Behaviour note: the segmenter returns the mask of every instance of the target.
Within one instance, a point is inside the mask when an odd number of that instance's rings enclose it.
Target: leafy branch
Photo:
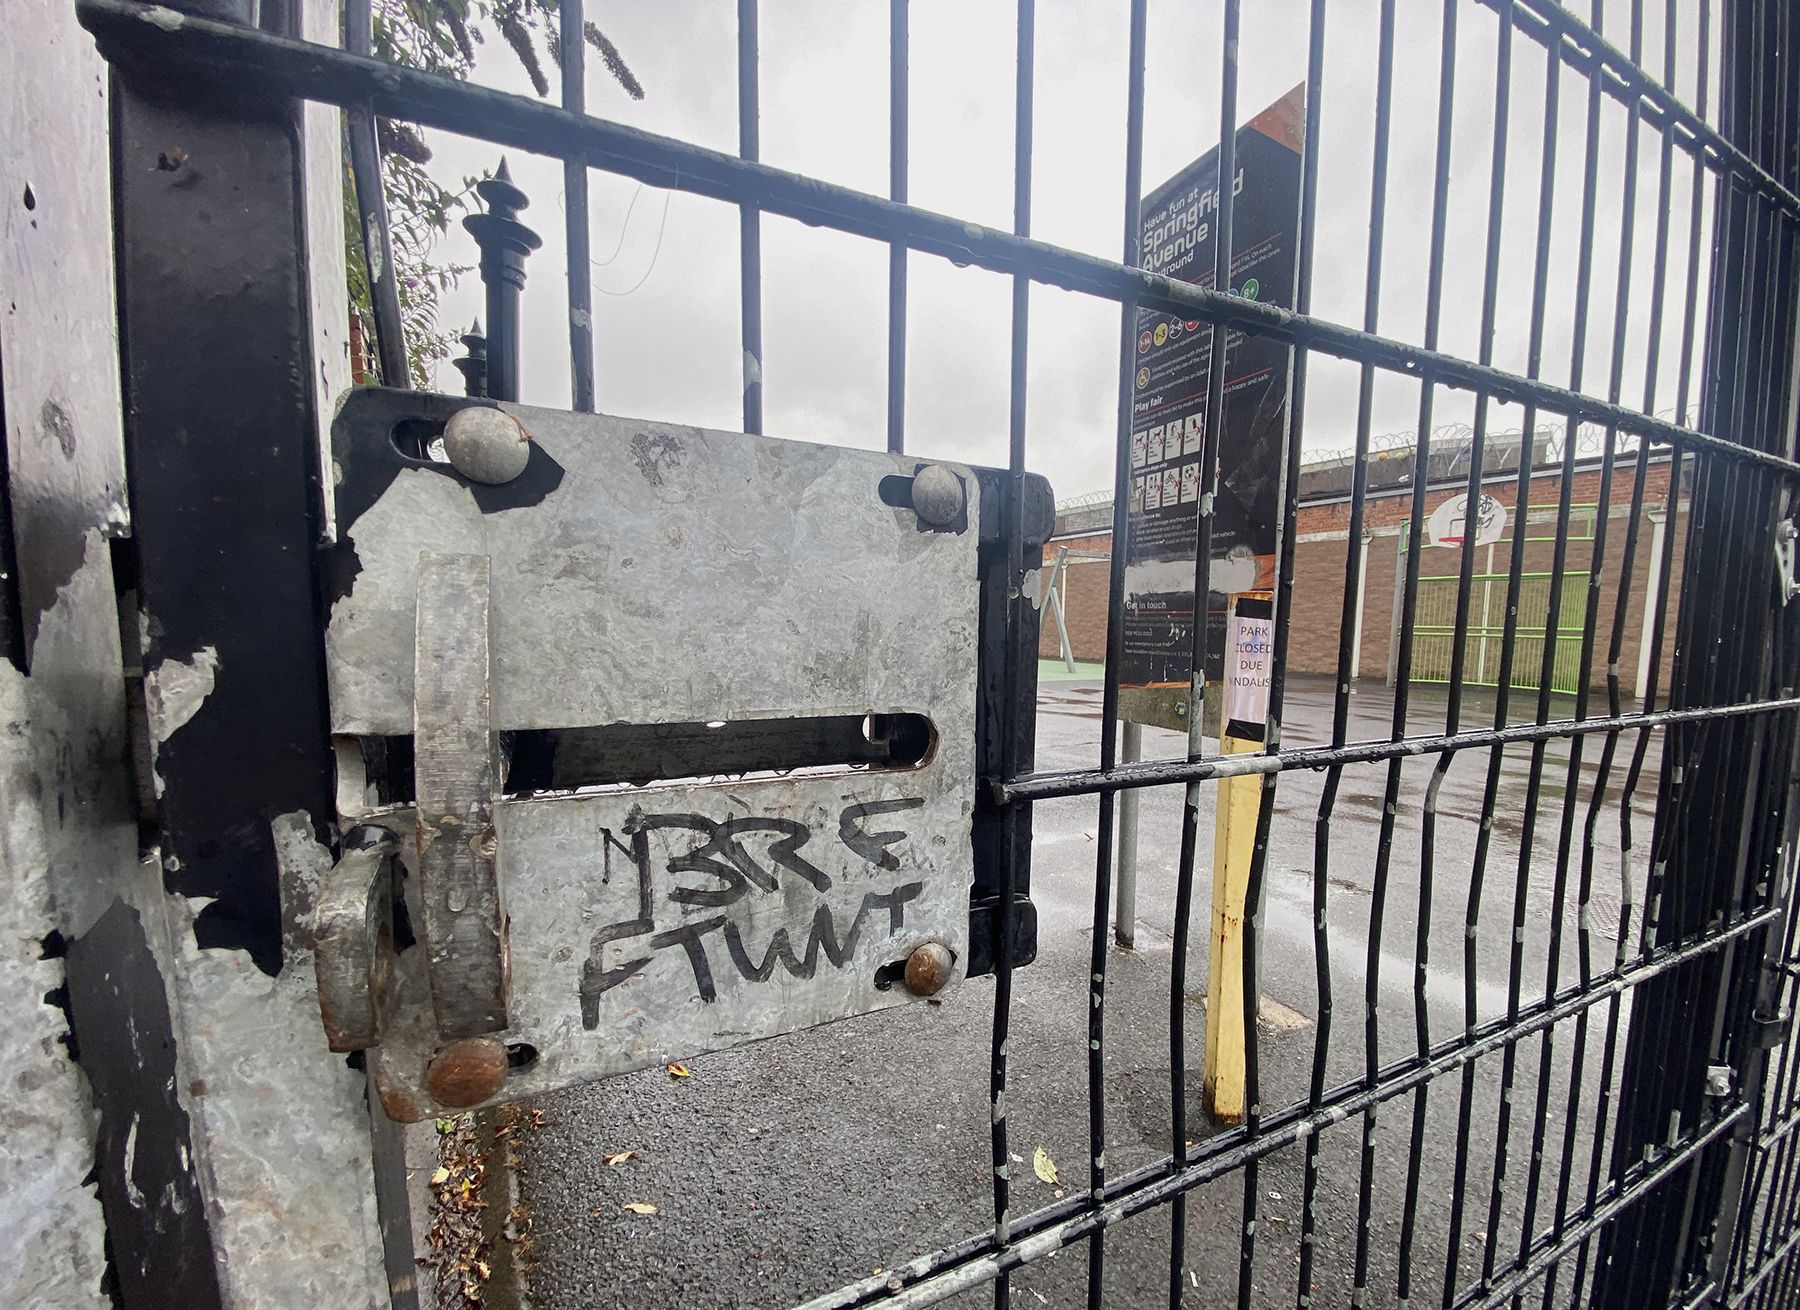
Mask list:
[[[441,263],[434,255],[456,216],[469,208],[476,179],[465,177],[454,191],[442,185],[426,170],[433,153],[420,131],[406,123],[381,119],[377,129],[395,275],[412,385],[426,387],[436,366],[450,354],[458,333],[439,324],[439,306],[471,266]],[[551,93],[540,50],[546,52],[552,67],[561,67],[559,0],[373,0],[372,52],[376,57],[419,70],[467,79],[490,27],[508,47],[541,98]],[[360,321],[364,341],[374,339],[371,282],[346,145],[344,156],[344,208],[350,313]],[[618,85],[633,99],[643,99],[644,90],[611,41],[592,21],[584,23],[584,37]]]

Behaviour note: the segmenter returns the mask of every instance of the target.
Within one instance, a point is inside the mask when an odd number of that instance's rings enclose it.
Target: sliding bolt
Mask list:
[[[932,996],[942,989],[950,979],[954,964],[954,956],[946,947],[931,941],[914,949],[907,960],[904,976],[905,985],[910,992],[920,996]]]
[[[914,476],[911,491],[912,504],[920,520],[933,527],[947,527],[956,521],[963,511],[965,494],[962,480],[948,468],[940,465],[927,465]]]
[[[446,423],[443,434],[444,451],[450,463],[459,473],[473,481],[493,485],[510,482],[525,470],[530,454],[530,436],[518,420],[500,410],[484,406],[474,406],[458,410]]]

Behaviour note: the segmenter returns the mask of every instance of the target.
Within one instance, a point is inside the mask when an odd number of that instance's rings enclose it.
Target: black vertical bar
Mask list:
[[[1535,379],[1541,374],[1550,248],[1554,216],[1554,192],[1560,113],[1560,59],[1553,49],[1547,53],[1533,283],[1527,351],[1527,375]],[[1522,570],[1529,531],[1530,499],[1536,455],[1536,407],[1528,404],[1524,410],[1514,489],[1514,522],[1493,720],[1496,729],[1507,725],[1515,657]],[[1473,1040],[1478,1021],[1478,925],[1505,749],[1497,745],[1490,752],[1466,901],[1463,964],[1465,1039]],[[1467,1193],[1468,1163],[1472,1135],[1475,1065],[1464,1065],[1461,1075],[1443,1301],[1450,1303],[1456,1295]]]
[[[1564,430],[1556,526],[1539,671],[1536,722],[1549,721],[1560,635],[1572,496],[1579,442],[1579,416],[1570,414]],[[1584,146],[1582,201],[1572,325],[1570,390],[1582,388],[1590,305],[1593,242],[1596,217],[1601,86],[1597,75],[1590,75]],[[1538,741],[1531,748],[1513,895],[1506,1015],[1509,1023],[1517,1022],[1522,1002],[1524,955],[1530,875],[1542,788],[1546,743]],[[1510,1042],[1504,1046],[1488,1226],[1490,1238],[1483,1251],[1483,1281],[1493,1280],[1508,1173],[1518,1043]],[[1567,862],[1559,859],[1555,867],[1546,951],[1546,974],[1552,988],[1558,971],[1567,887]],[[1524,1245],[1529,1243],[1530,1208],[1535,1204],[1536,1169],[1528,1170]],[[1585,714],[1587,671],[1581,668],[1576,718]],[[1542,1152],[1542,1115],[1533,1124],[1532,1157]],[[1542,1037],[1541,1064],[1547,1069],[1552,1034],[1547,1028]],[[1570,740],[1571,759],[1580,760],[1580,737]],[[1546,1095],[1544,1079],[1540,1079],[1540,1095]]]
[[[1669,1053],[1663,1041],[1646,1042],[1639,1024],[1682,1023],[1684,1035],[1695,1026],[1696,982],[1722,982],[1714,960],[1702,967],[1679,971],[1690,976],[1644,989],[1634,1001],[1632,1035],[1627,1045],[1619,1127],[1613,1151],[1613,1172],[1619,1173],[1691,1115],[1694,1099],[1685,1085],[1693,1070],[1685,1055]],[[1739,510],[1736,473],[1699,460],[1693,482],[1671,702],[1706,705],[1714,702],[1722,641],[1718,638],[1730,571],[1720,566],[1719,542]],[[1646,901],[1645,943],[1683,939],[1699,929],[1703,909],[1695,903],[1692,869],[1677,833],[1703,822],[1712,830],[1699,762],[1707,754],[1704,732],[1671,734],[1666,751],[1651,850],[1655,889]],[[1736,232],[1736,185],[1728,173],[1721,177],[1716,200],[1706,374],[1702,395],[1702,419],[1710,425],[1732,414],[1742,393],[1743,344],[1736,336],[1746,243]],[[1645,1288],[1666,1288],[1682,1262],[1680,1236],[1687,1228],[1687,1194],[1659,1197],[1603,1238],[1594,1294],[1601,1304],[1621,1305],[1644,1300]],[[1663,1232],[1643,1274],[1608,1267],[1607,1254],[1621,1242],[1636,1245],[1647,1231]],[[1654,1091],[1638,1062],[1655,1060]],[[1710,576],[1711,584],[1697,590],[1693,580]],[[1709,867],[1714,857],[1709,850],[1701,867]],[[1727,840],[1725,833],[1714,833],[1715,844]]]
[[[1617,404],[1623,393],[1637,206],[1640,125],[1639,104],[1633,99],[1627,106],[1620,247],[1607,398]],[[1618,436],[1616,425],[1605,428],[1600,483],[1590,550],[1575,718],[1587,718],[1593,650],[1597,635]],[[1562,1121],[1561,1165],[1556,1183],[1551,1232],[1560,1238],[1566,1222],[1573,1173],[1590,1011],[1577,1014],[1572,1038],[1567,1109]],[[1613,627],[1610,635],[1607,686],[1609,714],[1620,713],[1619,661],[1648,455],[1648,444],[1640,440]],[[1553,1049],[1551,1029],[1541,1038],[1536,1105],[1520,1250],[1524,1260],[1533,1239],[1550,1098]],[[1598,800],[1590,806],[1576,888],[1578,973],[1584,987],[1592,976],[1591,941],[1592,843],[1587,839],[1597,822]],[[1582,775],[1583,739],[1570,739],[1557,849],[1558,891],[1562,889],[1570,863]],[[1546,967],[1546,996],[1554,996],[1560,974],[1560,937],[1554,935]],[[1638,6],[1632,6],[1629,53],[1634,64],[1642,64],[1642,21]],[[1666,232],[1666,203],[1658,218],[1659,241],[1654,279],[1659,297]],[[1597,772],[1601,780],[1608,774],[1617,734],[1607,734]],[[1560,1265],[1546,1273],[1545,1296],[1553,1299]],[[1589,1206],[1597,1195],[1597,1176],[1589,1169]],[[1560,928],[1562,901],[1556,901],[1556,926]],[[1603,1125],[1595,1124],[1596,1140],[1604,1134]],[[1603,781],[1596,783],[1596,797],[1604,788]]]
[[[1703,158],[1693,157],[1690,193],[1689,233],[1676,402],[1677,420],[1685,425],[1690,422],[1690,398],[1693,381],[1699,295],[1707,171]],[[1689,467],[1680,448],[1672,448],[1667,524],[1659,575],[1661,595],[1656,597],[1651,642],[1650,680],[1641,702],[1644,713],[1653,712],[1661,674],[1661,652],[1667,625],[1667,596],[1670,592],[1680,486]],[[1646,757],[1650,733],[1640,729],[1622,788],[1620,815],[1622,859],[1632,851],[1631,809]],[[1708,104],[1710,0],[1701,0],[1697,111],[1703,118]],[[1649,949],[1655,929],[1655,899],[1660,889],[1660,877],[1653,862],[1648,874],[1638,950],[1641,954]]]
[[[1346,733],[1351,682],[1358,672],[1351,664],[1355,625],[1362,607],[1358,553],[1365,517],[1375,368],[1366,362],[1361,367],[1356,433],[1356,451],[1341,622],[1332,744],[1341,744]],[[1394,0],[1383,0],[1380,11],[1371,210],[1368,241],[1364,327],[1369,334],[1377,332],[1383,262],[1393,76],[1393,52],[1396,22]],[[1353,1296],[1358,1305],[1367,1297],[1377,1109],[1372,1103],[1362,1115],[1353,1282]],[[1377,1007],[1366,1003],[1364,1021],[1364,1084],[1371,1087],[1378,1081],[1380,1057]],[[1319,809],[1315,843],[1327,843],[1332,811],[1343,772],[1340,767],[1330,770]],[[1367,961],[1378,961],[1386,887],[1374,886],[1371,898]],[[1365,998],[1376,994],[1378,963],[1365,976]]]
[[[1684,464],[1680,450],[1671,450],[1658,593],[1653,597],[1649,684],[1642,689],[1643,714],[1654,710],[1661,673],[1661,650],[1674,556]],[[1676,412],[1686,422],[1696,328],[1705,172],[1702,159],[1695,157],[1688,223],[1687,284],[1676,385]],[[1595,1116],[1595,1139],[1589,1162],[1588,1198],[1595,1197],[1604,1168],[1607,1129],[1613,1128],[1613,1081],[1620,1033],[1620,996],[1607,1001],[1606,1033]],[[1649,732],[1639,731],[1620,797],[1620,868],[1628,890],[1634,846],[1631,810],[1649,741]],[[1646,878],[1639,954],[1651,946],[1660,889],[1659,863],[1653,858]],[[1697,93],[1700,114],[1706,115],[1709,8],[1702,4]],[[1614,959],[1624,962],[1631,933],[1628,903],[1622,910]],[[1580,1246],[1573,1284],[1577,1298],[1582,1294],[1592,1240]],[[1654,385],[1654,343],[1652,339],[1652,372],[1645,386],[1645,411],[1651,408],[1651,390]],[[1671,64],[1675,36],[1669,35]],[[1618,1124],[1618,1135],[1624,1135],[1624,1126]]]
[[[1661,132],[1656,224],[1643,407],[1649,413],[1655,406],[1665,307],[1673,156],[1672,134]],[[1609,650],[1607,686],[1609,714],[1615,717],[1623,710],[1619,666],[1630,613],[1630,588],[1633,580],[1650,460],[1650,443],[1639,442]],[[1586,1204],[1590,1210],[1597,1203],[1608,1138],[1620,997],[1609,997],[1587,1172]],[[1620,736],[1608,732],[1595,776],[1582,838],[1580,900],[1586,905],[1597,848],[1596,837]],[[1562,1171],[1556,1202],[1557,1225],[1561,1229],[1571,1183],[1573,1138],[1578,1112],[1589,1012],[1578,1015]],[[1613,956],[1614,969],[1622,968],[1629,957],[1634,905],[1628,819],[1622,815],[1620,853],[1620,901]],[[1580,940],[1579,970],[1584,987],[1591,981],[1589,932],[1584,918]],[[1675,35],[1672,23],[1665,32],[1665,70],[1674,68]],[[1680,463],[1678,452],[1670,451],[1670,491],[1678,494]],[[1575,1295],[1578,1299],[1585,1270],[1586,1242],[1576,1260]],[[1658,597],[1646,597],[1645,605],[1660,605],[1660,592],[1667,587],[1666,577],[1659,582]],[[1674,515],[1671,507],[1664,537],[1673,536]],[[1635,688],[1648,712],[1647,687]],[[1615,378],[1620,363],[1615,339]]]
[[[743,353],[743,428],[747,434],[761,434],[763,422],[760,211],[752,201],[740,199],[741,340]],[[737,49],[739,157],[751,161],[759,160],[759,65],[758,42],[759,0],[738,0],[738,45]]]
[[[1347,738],[1354,622],[1361,604],[1357,546],[1361,539],[1365,517],[1374,368],[1365,362],[1361,370],[1348,542],[1330,745],[1341,748]],[[1370,216],[1365,279],[1364,331],[1374,333],[1378,325],[1387,185],[1395,23],[1395,0],[1383,0],[1380,10]],[[1320,1037],[1315,1043],[1312,1083],[1314,1099],[1323,1085],[1325,1059],[1328,1055],[1329,969],[1326,886],[1329,878],[1332,818],[1343,766],[1328,768],[1315,821],[1313,866],[1316,964],[1320,988]],[[1367,1248],[1375,1109],[1371,1105],[1362,1122],[1363,1151],[1359,1185],[1354,1295],[1359,1304],[1366,1296],[1368,1265]],[[1303,1188],[1303,1242],[1317,1233],[1311,1219],[1317,1188],[1316,1154],[1309,1154]],[[1365,1049],[1365,1078],[1372,1078],[1379,1051]],[[1307,1284],[1302,1281],[1301,1296],[1308,1299]],[[1365,1043],[1372,1037],[1365,1025]]]
[[[1002,842],[998,894],[999,935],[995,952],[994,1015],[990,1045],[991,1131],[995,1245],[1004,1247],[1010,1238],[1010,1170],[1006,1117],[1007,1055],[1013,968],[1013,920],[1017,888],[1015,861],[1019,843],[1009,839]],[[1012,284],[1010,364],[1007,565],[1009,631],[1017,629],[1028,601],[1023,594],[1025,517],[1025,484],[1029,277],[1016,273]],[[1018,236],[1030,235],[1035,0],[1018,0],[1015,99],[1014,230]],[[1009,716],[1034,713],[1036,707],[1019,704],[1019,642],[1010,642],[1005,713]],[[1010,779],[1018,767],[1016,723],[1005,734],[1002,752],[1002,774]],[[1004,1310],[1010,1303],[1009,1275],[1003,1269],[995,1279],[993,1299],[996,1310]],[[1014,804],[1004,814],[1009,825],[1027,820],[1030,811]]]
[[[1264,720],[1263,755],[1278,756],[1285,701],[1285,667],[1289,643],[1305,384],[1305,350],[1293,350],[1289,402],[1278,470],[1281,495],[1275,527],[1276,584],[1270,614],[1273,631],[1269,694]],[[1260,1005],[1262,909],[1278,781],[1276,772],[1262,774],[1250,862],[1245,881],[1240,989],[1242,1031],[1244,1036],[1244,1136],[1254,1142],[1262,1133],[1261,1051],[1258,1018]],[[1309,310],[1317,179],[1317,97],[1323,37],[1322,4],[1314,6],[1311,26],[1295,284],[1296,305],[1303,314]],[[1242,1223],[1237,1294],[1238,1310],[1248,1310],[1256,1301],[1255,1237],[1260,1203],[1259,1158],[1253,1155],[1245,1165],[1241,1206]],[[1299,1286],[1303,1298],[1311,1291],[1304,1278]],[[1228,716],[1222,702],[1219,722],[1224,726]],[[1228,644],[1222,659],[1230,659]]]
[[[585,158],[567,157],[563,160],[572,405],[576,411],[590,413],[595,410],[594,351],[590,276],[589,181]],[[558,0],[562,102],[564,109],[574,113],[585,113],[585,59],[584,0]]]
[[[1491,363],[1497,308],[1500,239],[1505,192],[1505,134],[1509,113],[1513,10],[1509,0],[1499,12],[1496,94],[1496,142],[1489,180],[1489,212],[1479,344],[1480,362]],[[1518,580],[1529,513],[1530,467],[1535,456],[1535,412],[1527,405],[1518,452],[1513,548],[1496,699],[1496,727],[1504,722],[1511,681],[1511,660],[1516,630]],[[1502,752],[1492,751],[1482,821],[1479,826],[1465,914],[1464,976],[1466,1029],[1472,1030],[1476,1020],[1475,994],[1477,934],[1492,807]],[[1556,120],[1558,64],[1553,56],[1547,66],[1545,161],[1540,204],[1539,266],[1534,288],[1528,368],[1535,377],[1541,365],[1544,267],[1554,143],[1550,125]],[[1454,731],[1459,724],[1466,659],[1475,544],[1465,526],[1459,562],[1445,730]],[[1463,1069],[1459,1100],[1459,1126],[1445,1296],[1454,1288],[1460,1246],[1474,1073],[1473,1065]],[[1469,446],[1465,504],[1472,508],[1480,503],[1482,478],[1485,472],[1489,398],[1477,393]],[[1424,800],[1421,825],[1421,867],[1427,879],[1434,862],[1438,797],[1454,757],[1447,752],[1437,760]],[[1490,1254],[1499,1237],[1491,1228],[1486,1249]],[[1427,927],[1421,922],[1421,959]],[[1420,1041],[1426,1037],[1421,1016]]]
[[[909,163],[909,0],[890,0],[889,68],[890,198],[899,203],[907,202]],[[889,242],[889,264],[887,412],[887,449],[898,454],[903,451],[906,377],[908,248],[901,243]]]
[[[1211,326],[1195,564],[1187,759],[1198,760],[1204,751],[1205,690],[1210,623],[1210,557],[1213,522],[1212,505],[1217,486],[1228,330],[1222,323]],[[1170,1041],[1171,1169],[1179,1168],[1186,1159],[1186,980],[1199,810],[1204,782],[1194,781],[1185,787],[1173,930],[1169,1019]],[[1220,136],[1215,187],[1214,288],[1229,290],[1233,230],[1239,1],[1227,0],[1224,5],[1220,97]],[[1171,1200],[1170,1310],[1180,1310],[1184,1291],[1186,1195],[1183,1191]],[[1254,1208],[1244,1215],[1246,1238],[1253,1231]]]
[[[1397,741],[1406,735],[1410,699],[1412,654],[1428,482],[1435,381],[1429,369],[1422,378],[1414,454],[1410,513],[1405,536],[1396,539],[1396,549],[1406,549],[1399,625],[1391,735]],[[1437,135],[1423,345],[1436,351],[1440,328],[1454,110],[1458,0],[1447,0],[1443,7]],[[1432,832],[1438,775],[1435,771],[1422,816],[1419,892],[1415,942],[1414,997],[1416,1049],[1421,1059],[1428,1058],[1430,1046],[1427,990],[1433,866]],[[1402,1303],[1411,1299],[1412,1261],[1428,1106],[1426,1086],[1414,1093],[1395,1288]],[[1377,850],[1376,886],[1386,888],[1399,804],[1402,760],[1396,757],[1388,766]],[[1510,81],[1510,16],[1503,12],[1497,85],[1495,161],[1504,158]],[[1461,691],[1460,678],[1453,674],[1450,691],[1452,708],[1445,732],[1454,732]],[[1490,214],[1490,251],[1497,249],[1499,210]],[[1463,643],[1457,639],[1452,649],[1459,653]]]
[[[1099,766],[1109,770],[1116,762],[1120,665],[1123,640],[1123,598],[1129,527],[1130,450],[1135,396],[1132,380],[1137,316],[1133,302],[1120,304],[1119,392],[1115,440],[1114,483],[1105,658],[1100,729]],[[1095,1204],[1104,1199],[1106,1183],[1105,1050],[1105,986],[1107,969],[1116,796],[1107,791],[1098,797],[1097,847],[1090,956],[1089,1055],[1088,1059],[1089,1193]],[[1147,1],[1131,0],[1129,26],[1122,261],[1131,268],[1141,264],[1141,183]],[[1104,1229],[1099,1229],[1088,1243],[1088,1310],[1101,1310],[1104,1285]]]
[[[1543,372],[1544,314],[1550,283],[1550,243],[1555,207],[1555,176],[1561,113],[1561,62],[1552,49],[1544,71],[1544,125],[1537,189],[1537,244],[1532,285],[1532,314],[1526,347],[1526,374],[1535,378]],[[1494,727],[1506,727],[1512,701],[1512,671],[1516,657],[1521,583],[1530,528],[1530,500],[1537,456],[1537,408],[1526,404],[1514,482],[1514,524],[1507,566],[1507,615],[1499,644],[1499,665],[1494,696]],[[1471,864],[1463,933],[1463,1034],[1472,1041],[1478,1020],[1478,927],[1503,764],[1506,750],[1496,746],[1490,752]],[[1456,1110],[1456,1156],[1451,1183],[1451,1219],[1444,1274],[1444,1302],[1454,1301],[1460,1261],[1474,1112],[1474,1064],[1464,1066]]]
[[[1299,465],[1298,445],[1304,437],[1308,352],[1303,348],[1296,350],[1293,393],[1277,580],[1275,647],[1272,653],[1269,727],[1265,748],[1270,754],[1279,751],[1293,589]],[[1313,257],[1318,195],[1318,166],[1325,28],[1325,0],[1312,0],[1310,19],[1296,311],[1310,314]],[[1317,1112],[1323,1099],[1326,1062],[1329,1054],[1332,999],[1323,874],[1315,869],[1313,923],[1317,1000],[1314,1049],[1307,1102],[1309,1112]],[[1316,1227],[1312,1203],[1318,1188],[1318,1132],[1308,1134],[1303,1150],[1303,1194],[1297,1277],[1297,1305],[1310,1306]],[[1259,816],[1259,842],[1268,840],[1264,819],[1273,809],[1274,795],[1266,792]]]
[[[346,111],[346,131],[373,316],[373,331],[381,381],[389,387],[406,387],[412,384],[397,282],[375,120],[368,106],[358,106]],[[371,0],[346,0],[344,15],[344,46],[349,53],[366,56],[371,53],[372,31]]]

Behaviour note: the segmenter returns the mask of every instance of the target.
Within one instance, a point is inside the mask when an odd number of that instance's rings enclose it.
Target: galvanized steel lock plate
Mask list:
[[[374,1064],[384,1104],[397,1119],[550,1089],[953,991],[970,964],[984,513],[998,515],[994,475],[956,465],[932,465],[927,508],[912,505],[916,458],[508,405],[531,443],[524,472],[502,485],[475,482],[432,454],[449,414],[476,401],[368,390],[348,398],[334,426],[332,590],[327,636],[331,724],[339,742],[341,823],[384,825],[399,839],[399,893],[417,944],[401,941]],[[503,1077],[484,1072],[501,1046],[511,1055]]]

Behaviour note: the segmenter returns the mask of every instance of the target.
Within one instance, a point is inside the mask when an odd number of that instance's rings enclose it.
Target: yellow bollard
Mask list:
[[[1243,1116],[1245,1079],[1245,1036],[1243,1022],[1243,928],[1246,897],[1262,783],[1260,774],[1221,779],[1215,819],[1212,913],[1203,1080],[1207,1113],[1220,1122],[1237,1123]],[[1262,743],[1224,735],[1220,740],[1223,754],[1259,751]]]
[[[1243,938],[1247,891],[1263,782],[1259,774],[1220,779],[1215,814],[1212,910],[1202,1091],[1206,1110],[1217,1122],[1236,1123],[1244,1117],[1245,1049],[1243,978]],[[1221,716],[1220,754],[1260,752],[1267,699],[1269,592],[1235,594],[1231,599],[1232,620],[1227,626],[1225,708]],[[1247,630],[1263,643],[1259,649],[1238,649]],[[1263,624],[1245,629],[1238,620]]]

